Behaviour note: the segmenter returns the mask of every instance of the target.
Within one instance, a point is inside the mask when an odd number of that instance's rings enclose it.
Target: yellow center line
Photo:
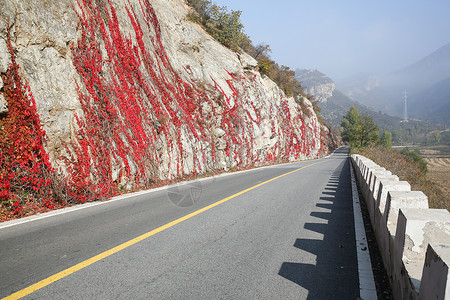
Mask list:
[[[139,236],[104,252],[77,264],[49,277],[2,299],[4,300],[15,299],[19,299],[55,282],[88,266],[141,241],[160,232],[184,221],[225,202],[250,191],[268,183],[308,167],[321,163],[326,162],[326,160],[314,163],[313,163],[273,178],[246,189],[205,207],[173,221]]]

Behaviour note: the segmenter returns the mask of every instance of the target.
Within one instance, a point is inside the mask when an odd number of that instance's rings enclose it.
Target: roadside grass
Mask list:
[[[439,185],[441,189],[444,193],[447,199],[450,199],[450,145],[440,145],[438,146],[422,146],[418,149],[427,163],[429,172],[427,175],[429,179]]]
[[[394,150],[390,150],[380,147],[369,147],[357,152],[359,154],[373,160],[374,162],[390,171],[402,180],[411,183],[411,190],[422,191],[428,198],[430,208],[437,208],[450,210],[450,199],[443,191],[435,181],[431,180],[427,173],[426,163],[419,154],[411,154],[413,151],[402,151],[403,153]]]

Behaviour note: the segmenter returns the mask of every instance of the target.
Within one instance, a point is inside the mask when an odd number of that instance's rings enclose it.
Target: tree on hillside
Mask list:
[[[291,70],[288,66],[279,65],[269,57],[271,50],[269,45],[262,43],[255,46],[248,35],[244,34],[244,27],[240,20],[241,11],[229,11],[226,6],[219,6],[208,0],[187,0],[188,4],[194,9],[188,16],[188,20],[201,24],[208,33],[225,46],[237,52],[246,52],[257,60],[260,73],[264,74],[274,81],[285,93],[289,97],[294,97],[298,102],[301,96],[306,96],[299,81],[295,77],[295,72]],[[315,112],[319,111],[317,106],[313,101],[313,105]]]
[[[380,145],[384,147],[386,149],[390,150],[392,147],[392,134],[388,131],[384,130],[383,133],[380,138]]]
[[[270,55],[268,54],[272,52],[272,51],[269,45],[261,43],[250,49],[251,53],[248,54],[252,55],[255,59],[259,59],[258,58],[261,54],[267,57]]]
[[[379,140],[378,129],[374,122],[372,118],[367,115],[361,116],[359,113],[358,109],[352,106],[345,116],[343,121],[341,122],[342,130],[342,137],[344,142],[348,142],[351,147],[358,148],[363,148],[370,145],[377,144]]]
[[[226,6],[221,7],[213,4],[210,9],[210,18],[207,23],[210,33],[215,38],[220,42],[228,47],[233,50],[239,51],[240,47],[239,47],[244,37],[243,29],[244,27],[240,20],[241,11],[233,11],[229,12]]]
[[[357,131],[356,127],[360,126],[361,122],[361,117],[358,111],[358,109],[353,106],[352,106],[349,111],[348,110],[346,114],[344,117],[343,121],[341,122],[342,132],[342,138],[344,142],[348,142],[350,145],[352,141],[358,140],[357,139]]]
[[[377,126],[371,117],[367,115],[366,115],[362,117],[362,129],[360,133],[360,143],[361,147],[365,147],[370,145],[377,144],[379,141],[379,130]]]
[[[208,0],[188,0],[188,4],[193,8],[194,8],[197,13],[200,20],[206,20],[210,18],[209,13],[210,8],[212,3]]]
[[[249,38],[244,34],[243,29],[244,27],[240,20],[241,11],[228,11],[227,6],[219,6],[208,0],[188,0],[188,4],[195,10],[195,13],[187,15],[189,19],[200,24],[205,28],[207,32],[221,43],[234,51],[239,51],[241,45],[249,42]]]

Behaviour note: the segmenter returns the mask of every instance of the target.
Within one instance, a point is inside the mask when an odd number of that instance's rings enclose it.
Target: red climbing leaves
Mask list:
[[[19,69],[11,43],[10,33],[8,29],[7,36],[7,43],[11,60],[7,73],[2,78],[4,84],[3,94],[8,104],[8,111],[6,115],[0,117],[0,200],[2,204],[2,215],[8,209],[18,215],[22,214],[24,202],[31,198],[41,199],[45,207],[52,208],[54,199],[51,187],[53,170],[50,163],[49,158],[43,146],[46,136],[39,119],[34,98],[27,83],[20,78]]]

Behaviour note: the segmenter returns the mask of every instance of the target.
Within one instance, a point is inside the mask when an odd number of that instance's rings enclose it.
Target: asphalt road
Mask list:
[[[174,225],[138,242],[125,244],[124,249],[70,273],[24,297],[26,299],[356,299],[359,295],[359,288],[349,167],[346,149],[341,149],[328,158],[269,167],[173,186],[169,188],[38,220],[0,229],[0,298],[5,297],[124,243],[173,221]],[[263,184],[182,221],[179,218],[261,183]],[[297,171],[269,182],[263,182],[297,169]]]

